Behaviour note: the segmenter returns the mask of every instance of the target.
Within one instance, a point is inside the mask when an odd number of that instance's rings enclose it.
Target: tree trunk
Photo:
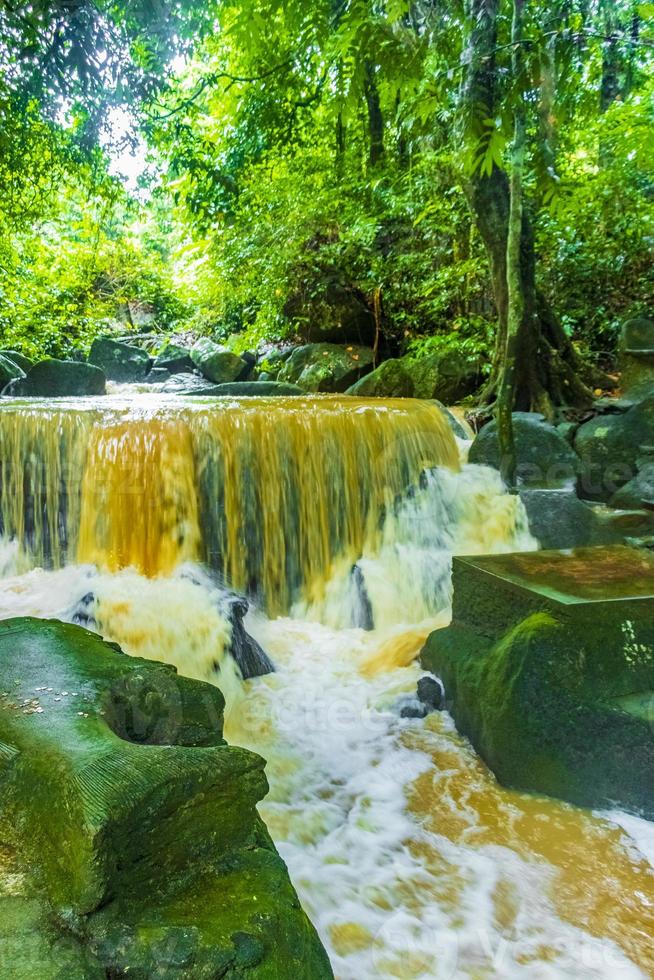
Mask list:
[[[507,321],[505,347],[499,379],[496,406],[496,415],[502,479],[509,488],[514,488],[516,483],[516,451],[512,419],[512,413],[516,391],[516,363],[518,352],[518,342],[523,325],[528,326],[530,334],[535,332],[535,324],[526,324],[525,292],[523,285],[521,255],[523,216],[523,178],[526,144],[526,108],[523,94],[519,85],[514,117],[514,134],[511,158],[506,268],[507,280]],[[520,80],[522,75],[522,40],[523,0],[514,0],[513,7],[512,42],[512,72],[514,80]],[[535,309],[528,312],[531,319],[535,318]]]
[[[579,376],[584,367],[545,299],[536,289],[536,259],[533,230],[528,210],[523,201],[518,213],[511,214],[511,196],[509,179],[504,169],[494,165],[489,173],[477,169],[466,183],[465,188],[470,208],[488,255],[494,297],[498,315],[495,347],[490,377],[481,397],[482,404],[490,405],[496,401],[507,354],[510,298],[507,261],[510,222],[513,228],[512,261],[513,316],[520,315],[519,323],[512,322],[511,354],[513,363],[511,383],[513,409],[539,411],[550,417],[556,405],[579,406],[588,404],[591,394]],[[497,115],[496,96],[496,73],[497,25],[501,0],[470,0],[469,12],[472,25],[466,56],[466,72],[461,93],[461,113],[473,135],[483,131],[475,120],[493,118]]]
[[[372,62],[367,61],[365,67],[365,81],[364,88],[368,117],[369,145],[369,162],[371,167],[375,167],[384,155],[384,121],[380,103],[379,92],[376,80],[376,69]]]

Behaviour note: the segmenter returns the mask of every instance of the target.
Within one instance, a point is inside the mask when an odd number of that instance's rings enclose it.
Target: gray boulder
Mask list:
[[[556,428],[546,422],[543,416],[535,413],[516,412],[512,415],[517,458],[517,477],[519,485],[528,486],[553,487],[566,485],[575,480],[579,470],[579,459],[566,440]],[[493,420],[482,429],[470,448],[469,462],[488,465],[500,470],[500,456],[496,422]]]
[[[635,477],[638,471],[638,459],[654,445],[654,395],[635,404],[625,412],[618,414],[604,415],[594,418],[580,426],[575,436],[575,449],[581,460],[580,491],[583,496],[595,500],[609,501],[621,488]]]
[[[93,341],[88,359],[89,363],[102,369],[107,379],[123,383],[134,383],[144,380],[150,369],[152,362],[150,356],[143,349],[106,337],[98,337]]]

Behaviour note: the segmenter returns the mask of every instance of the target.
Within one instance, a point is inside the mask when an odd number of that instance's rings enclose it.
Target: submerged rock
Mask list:
[[[353,619],[352,626],[356,628],[360,628],[366,631],[372,631],[374,628],[374,616],[371,602],[366,587],[363,571],[359,565],[355,564],[351,570],[350,579],[353,592]]]
[[[191,351],[191,357],[194,365],[204,377],[215,384],[229,383],[240,379],[246,376],[250,369],[248,363],[227,348],[219,345],[206,338],[197,342]]]
[[[383,398],[398,397],[411,397],[414,392],[414,386],[411,378],[405,369],[401,360],[397,359],[390,359],[384,362],[369,374],[362,378],[347,390],[347,394],[362,397],[379,397]]]
[[[221,600],[221,608],[231,625],[232,632],[229,652],[235,661],[244,680],[273,673],[275,668],[273,663],[260,645],[246,630],[243,620],[249,609],[249,602],[245,597],[228,592]]]
[[[211,395],[219,397],[271,397],[278,396],[282,397],[302,395],[307,394],[302,388],[296,385],[275,381],[259,381],[246,381],[227,383],[215,386],[202,392],[203,395]]]
[[[654,817],[654,699],[654,561],[647,553],[621,546],[570,551],[454,559],[454,601],[452,626],[431,634],[421,655],[422,664],[443,679],[458,730],[467,736],[504,786],[556,796],[576,804],[594,807],[618,806]]]
[[[152,361],[149,355],[142,349],[113,339],[109,337],[98,337],[92,343],[88,359],[89,363],[102,369],[109,380],[124,383],[136,383],[144,380],[150,369]]]
[[[517,475],[518,483],[525,486],[556,487],[576,481],[580,466],[579,459],[566,440],[556,428],[546,422],[543,416],[535,413],[517,412],[512,415],[517,458]],[[470,448],[469,463],[488,465],[500,470],[499,445],[496,422],[492,420],[482,429]]]
[[[371,349],[363,347],[344,347],[334,344],[309,344],[295,348],[283,364],[278,375],[278,381],[295,383],[308,392],[343,393],[361,377],[371,371],[373,367],[374,355]]]
[[[5,691],[0,697],[0,831],[32,878],[32,886],[53,924],[49,943],[66,942],[73,948],[70,977],[132,976],[195,980],[204,977],[296,977],[311,980],[333,977],[325,952],[300,906],[285,869],[255,809],[266,790],[262,759],[245,749],[226,746],[222,738],[223,698],[217,688],[179,676],[172,667],[129,657],[83,628],[51,620],[15,619],[0,622],[0,663]],[[35,943],[46,926],[39,920],[30,927]],[[22,906],[6,899],[3,917]]]
[[[50,359],[36,363],[25,377],[14,380],[3,390],[2,394],[15,397],[77,397],[103,395],[106,391],[106,378],[104,372],[96,366],[82,362]]]

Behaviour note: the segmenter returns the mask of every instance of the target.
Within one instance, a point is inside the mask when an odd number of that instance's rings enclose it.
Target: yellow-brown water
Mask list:
[[[168,660],[184,673],[222,685],[228,698],[227,737],[266,756],[271,792],[260,808],[302,899],[325,942],[338,980],[487,980],[621,980],[654,975],[651,937],[654,925],[654,827],[624,814],[595,815],[552,801],[503,790],[461,737],[446,713],[421,721],[400,718],[398,705],[414,691],[420,672],[413,659],[428,631],[447,622],[450,553],[502,551],[532,547],[518,499],[502,494],[497,476],[481,467],[458,467],[455,445],[436,408],[409,402],[384,405],[325,399],[215,406],[186,402],[153,410],[138,400],[128,405],[5,408],[0,416],[3,527],[21,539],[22,554],[0,555],[0,616],[28,614],[71,618],[82,596],[93,594],[97,628],[131,654]],[[229,625],[220,613],[220,588],[195,562],[208,561],[233,585],[266,596],[269,615],[253,613],[247,625],[273,659],[278,672],[242,685],[228,666]],[[377,630],[351,629],[352,563],[357,561]],[[55,569],[25,569],[47,559]],[[273,618],[276,609],[292,610],[292,618]]]
[[[4,534],[23,543],[33,563],[60,566],[67,560],[89,561],[113,571],[129,566],[150,576],[169,572],[184,560],[203,559],[222,573],[233,588],[257,594],[271,612],[285,611],[308,585],[315,599],[337,558],[351,564],[381,532],[384,515],[427,469],[439,465],[458,469],[458,452],[448,425],[436,405],[399,399],[381,405],[356,399],[324,397],[196,401],[171,400],[153,410],[146,400],[79,408],[79,403],[60,407],[5,406],[0,417],[0,454],[2,461],[1,517]]]

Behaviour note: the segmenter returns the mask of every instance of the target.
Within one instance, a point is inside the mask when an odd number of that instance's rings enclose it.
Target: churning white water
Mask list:
[[[201,569],[182,567],[170,576],[148,579],[130,570],[109,574],[87,565],[16,573],[16,548],[8,543],[0,556],[0,616],[35,615],[74,619],[85,600],[93,615],[88,624],[122,645],[126,653],[169,661],[185,674],[220,684],[228,700],[227,739],[261,753],[268,761],[270,792],[260,809],[308,913],[322,937],[339,980],[484,978],[625,980],[654,975],[650,941],[654,910],[654,872],[642,855],[652,847],[651,824],[619,814],[598,818],[558,803],[502,790],[443,712],[418,721],[400,717],[400,706],[411,698],[422,670],[413,661],[428,631],[447,623],[451,552],[485,552],[533,547],[518,501],[502,494],[496,474],[469,466],[460,474],[432,473],[420,491],[388,516],[379,549],[358,561],[375,630],[352,629],[362,585],[354,586],[349,568],[335,567],[325,589],[295,606],[292,617],[269,619],[252,609],[246,626],[276,663],[276,673],[242,683],[234,663],[226,655],[231,629],[221,611],[219,586]]]

